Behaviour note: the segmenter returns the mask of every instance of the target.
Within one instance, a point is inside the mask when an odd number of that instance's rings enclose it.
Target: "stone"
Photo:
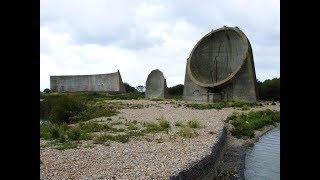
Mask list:
[[[50,76],[50,89],[54,92],[118,92],[122,93],[126,92],[121,76],[119,71],[116,72],[107,74],[85,75],[78,75],[56,76]]]
[[[146,83],[146,88],[145,95],[146,99],[152,99],[156,98],[163,99],[167,97],[167,88],[166,79],[165,79],[163,74],[160,70],[156,69],[157,70],[153,70],[148,76]]]
[[[186,64],[186,69],[184,86],[183,99],[189,101],[212,102],[224,100],[241,100],[255,103],[257,100],[257,95],[256,78],[251,45],[245,34],[238,27],[223,27],[212,31],[199,40],[191,52]]]

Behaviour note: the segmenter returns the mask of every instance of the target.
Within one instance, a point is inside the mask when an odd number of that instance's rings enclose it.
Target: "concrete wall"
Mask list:
[[[169,178],[172,180],[182,180],[180,179],[187,180],[202,180],[211,179],[207,177],[215,177],[217,174],[217,167],[218,163],[222,156],[223,150],[224,147],[227,139],[227,130],[225,126],[219,133],[217,139],[217,140],[214,145],[213,145],[211,154],[205,157],[196,163],[183,170],[176,175]]]
[[[125,92],[125,88],[122,81],[121,76],[119,71],[117,72],[108,74],[86,75],[81,75],[59,76],[50,76],[50,89],[55,92],[72,92],[87,91],[108,92]]]
[[[254,64],[252,54],[250,55],[243,66],[237,74],[224,88],[223,95],[224,95],[223,99],[227,100],[228,99],[242,100],[250,102],[254,102],[253,103],[257,101],[257,94],[256,77],[254,68]]]

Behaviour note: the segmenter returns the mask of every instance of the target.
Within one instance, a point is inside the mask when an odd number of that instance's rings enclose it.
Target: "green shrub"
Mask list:
[[[96,118],[103,117],[109,117],[115,115],[119,113],[116,109],[111,108],[107,108],[102,105],[97,105],[99,106],[90,106],[86,109],[80,113],[76,116],[77,121],[85,121]]]
[[[40,126],[40,137],[45,139],[46,140],[50,140],[59,139],[64,140],[65,136],[64,138],[66,131],[70,128],[66,125],[68,124],[60,124],[62,125],[54,124],[44,124]]]
[[[238,138],[254,138],[254,133],[253,129],[248,122],[243,122],[245,123],[235,121],[234,124],[235,127],[236,125],[236,128],[232,129],[231,134],[232,132],[232,135]]]
[[[267,125],[273,125],[278,122],[280,122],[280,112],[276,112],[269,109],[261,111],[250,111],[249,113],[245,114],[237,114],[235,113],[228,117],[227,120],[228,121],[234,126],[234,128],[231,132],[235,137],[240,138],[253,138],[254,136],[254,130],[258,130]]]
[[[79,128],[71,128],[67,133],[67,135],[68,139],[72,141],[76,141],[80,140],[82,132],[81,131]]]
[[[234,112],[233,114],[227,117],[226,122],[228,122],[236,119],[239,115],[237,112]]]
[[[54,123],[60,124],[65,123],[70,123],[75,122],[75,118],[74,117],[79,113],[84,110],[85,106],[84,102],[82,100],[79,96],[73,95],[64,96],[66,95],[62,96],[55,96],[57,97],[52,96],[51,98],[47,99],[45,99],[51,107],[51,111],[49,116],[49,120]]]

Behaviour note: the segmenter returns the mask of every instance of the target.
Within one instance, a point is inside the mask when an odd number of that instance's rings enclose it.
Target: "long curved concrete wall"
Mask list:
[[[64,92],[62,91],[69,92],[87,91],[108,92],[125,92],[125,88],[121,78],[120,72],[118,70],[118,72],[106,74],[88,75],[81,75],[59,76],[50,76],[50,89],[55,92]]]
[[[206,177],[210,172],[210,177],[215,176],[216,167],[220,158],[221,155],[225,144],[227,139],[227,130],[225,126],[219,133],[218,135],[218,139],[213,146],[211,154],[207,156],[202,159],[197,163],[180,172],[178,175],[170,177],[171,180],[188,180],[203,179],[207,179]]]

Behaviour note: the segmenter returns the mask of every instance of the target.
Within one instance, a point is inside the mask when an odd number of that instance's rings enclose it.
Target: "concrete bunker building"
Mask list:
[[[199,40],[193,49],[187,61],[184,86],[183,99],[189,101],[214,102],[214,101],[235,99],[233,100],[242,100],[250,102],[256,102],[257,98],[256,77],[253,58],[252,49],[249,41],[245,34],[237,27],[228,27],[224,26],[224,27],[212,31]]]
[[[122,93],[126,92],[119,70],[117,72],[106,74],[84,75],[76,75],[54,76],[50,76],[50,89],[54,92],[117,92]]]
[[[165,79],[163,74],[160,70],[156,69],[152,71],[150,71],[152,72],[148,75],[146,83],[146,88],[145,95],[146,99],[158,98],[163,99],[167,97],[167,88],[166,79]]]

